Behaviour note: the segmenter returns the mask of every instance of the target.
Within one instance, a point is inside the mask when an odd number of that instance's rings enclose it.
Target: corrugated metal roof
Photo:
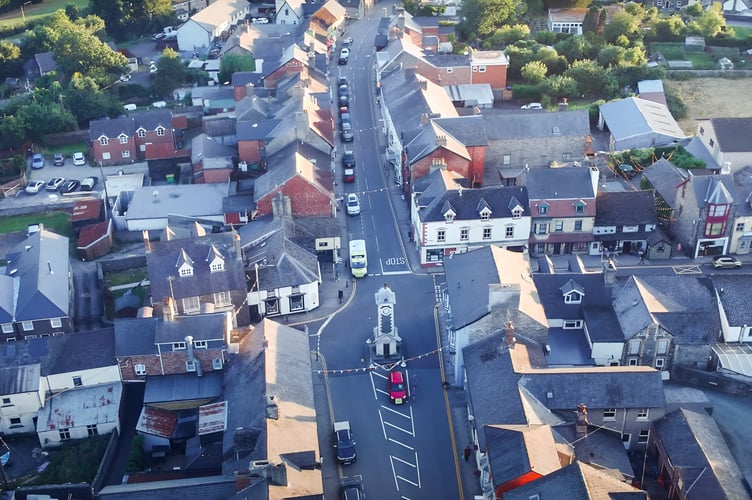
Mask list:
[[[198,436],[224,431],[227,427],[227,401],[223,401],[216,403],[200,406],[198,410]]]

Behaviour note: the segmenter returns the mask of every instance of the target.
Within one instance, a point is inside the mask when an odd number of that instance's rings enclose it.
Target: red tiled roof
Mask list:
[[[81,249],[87,247],[109,233],[110,229],[110,221],[104,221],[87,226],[81,229],[77,242],[77,248]]]
[[[171,158],[175,157],[175,146],[171,143],[151,143],[147,144],[146,143],[145,156],[146,160],[163,159]]]

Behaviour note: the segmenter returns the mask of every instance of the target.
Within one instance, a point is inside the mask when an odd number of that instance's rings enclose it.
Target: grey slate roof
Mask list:
[[[454,330],[462,328],[474,322],[489,313],[488,306],[488,285],[493,284],[500,284],[500,278],[496,270],[497,264],[490,247],[486,246],[479,249],[460,254],[454,254],[451,258],[444,260],[444,268],[447,286],[452,304]]]
[[[210,234],[199,238],[186,238],[151,242],[151,251],[145,253],[151,286],[151,293],[157,302],[171,295],[178,301],[183,298],[207,295],[224,291],[247,291],[244,270],[239,245],[236,246],[235,234],[230,232]],[[193,276],[179,276],[178,267],[178,258],[183,252],[193,263]],[[218,252],[224,260],[224,270],[212,272],[209,267],[215,256],[214,251]],[[170,284],[169,277],[175,278]]]
[[[40,380],[40,365],[36,363],[34,364],[28,364],[21,366],[16,366],[0,368],[0,396],[6,396],[34,392],[38,391]]]
[[[259,263],[259,281],[262,290],[288,286],[304,285],[318,280],[320,276],[318,260],[314,250],[315,235],[311,234],[304,226],[299,225],[294,218],[285,216],[268,219],[262,225],[257,223],[246,225],[240,230],[241,242],[249,270]]]
[[[596,426],[589,426],[587,439],[578,438],[574,422],[568,422],[561,425],[554,426],[552,429],[557,442],[562,442],[574,447],[575,459],[583,463],[592,464],[599,468],[618,470],[626,478],[630,479],[636,477],[626,449],[624,448],[620,432]]]
[[[495,488],[532,472],[544,475],[552,472],[560,468],[559,460],[554,447],[554,440],[549,426],[539,424],[528,426],[484,426],[488,453],[488,458],[492,473],[493,483]]]
[[[752,280],[750,275],[744,275],[736,274],[715,274],[711,275],[710,279],[723,307],[730,326],[735,327],[740,327],[744,325],[752,325]]]
[[[654,322],[661,324],[673,336],[676,343],[683,344],[701,344],[712,343],[721,326],[709,279],[703,277],[672,275],[641,275],[620,279],[614,294],[614,310],[621,326],[625,339],[629,339]]]
[[[492,211],[491,219],[512,218],[512,209],[519,206],[523,209],[522,216],[529,216],[529,205],[526,187],[514,187],[496,186],[473,189],[458,189],[454,186],[447,186],[440,177],[441,171],[437,170],[424,177],[429,179],[434,188],[418,196],[418,205],[422,207],[419,211],[420,221],[425,222],[444,221],[445,205],[449,203],[455,213],[455,220],[478,220],[480,210],[487,207]]]
[[[679,187],[689,176],[686,170],[680,169],[664,158],[661,158],[652,164],[644,171],[643,176],[648,180],[655,190],[655,192],[661,196],[671,208],[676,208],[676,198]]]
[[[548,408],[556,411],[573,412],[581,402],[591,409],[616,408],[649,408],[664,407],[665,399],[660,372],[649,369],[632,370],[609,367],[609,369],[599,369],[585,368],[580,371],[572,370],[560,370],[524,375],[520,381],[521,386],[528,390],[543,404]]]
[[[259,200],[275,190],[297,175],[302,176],[312,185],[323,192],[331,194],[331,171],[330,167],[331,157],[306,143],[301,143],[295,140],[268,158],[268,171],[256,179],[254,194],[255,200]],[[314,162],[310,160],[316,161],[311,168],[306,164]]]
[[[488,145],[485,116],[479,115],[472,115],[470,116],[465,116],[445,118],[437,118],[432,121],[465,146],[473,146]]]
[[[161,126],[168,130],[172,130],[172,112],[167,109],[153,109],[129,115],[130,117],[134,119],[136,130],[143,128],[148,131],[153,130]]]
[[[7,275],[16,281],[13,290],[15,303],[13,310],[14,321],[20,321],[53,318],[67,318],[69,314],[69,251],[68,238],[44,229],[15,246],[6,256],[8,263],[5,270]],[[1,293],[4,297],[1,303],[4,310],[8,305],[8,289]]]
[[[152,376],[147,377],[144,399],[144,405],[164,402],[202,400],[213,400],[220,397],[222,393],[224,375],[222,371],[214,371],[205,373],[200,377],[194,373]]]
[[[225,313],[204,314],[185,316],[175,316],[173,320],[166,321],[161,318],[137,318],[119,319],[114,323],[115,347],[115,356],[120,357],[139,355],[157,354],[159,350],[156,344],[161,343],[184,342],[186,336],[192,336],[194,340],[223,341],[227,318]]]
[[[561,168],[534,168],[526,171],[524,183],[527,187],[529,198],[533,200],[556,199],[595,198],[596,194],[591,179],[590,172],[587,168],[577,167],[565,167]]]
[[[636,489],[595,466],[593,466],[577,461],[569,465],[534,481],[522,485],[504,493],[503,500],[528,500],[536,495],[542,500],[549,500],[562,498],[565,491],[566,500],[648,500],[649,496],[646,492]]]
[[[752,151],[749,140],[749,131],[752,130],[752,117],[743,117],[741,118],[712,118],[711,122],[716,135],[720,150],[724,152],[747,152]]]
[[[194,164],[207,159],[222,158],[231,158],[237,155],[237,151],[204,134],[203,132],[192,139],[191,144],[191,160]]]
[[[533,273],[533,279],[542,305],[546,313],[546,317],[552,319],[584,319],[584,309],[590,309],[611,308],[611,289],[606,286],[604,277],[601,273],[571,274],[549,274]],[[580,304],[564,302],[564,295],[562,289],[570,280],[584,289]]]
[[[106,118],[90,121],[89,128],[89,139],[94,142],[103,136],[112,139],[116,138],[122,134],[132,138],[135,135],[136,125],[133,117],[121,117],[117,118]]]
[[[602,191],[597,194],[596,201],[596,211],[595,226],[658,224],[654,191],[636,191],[608,192]]]
[[[558,136],[584,137],[590,134],[590,128],[587,110],[574,110],[572,111],[565,111],[537,113],[524,112],[504,113],[491,113],[483,116],[488,141],[504,141],[526,139],[546,139],[554,136],[554,128],[557,127]]]
[[[747,499],[751,498],[742,485],[743,475],[732,455],[714,419],[706,414],[680,408],[667,414],[654,424],[657,433],[673,466],[682,472],[685,491],[691,489],[688,498],[699,499]]]

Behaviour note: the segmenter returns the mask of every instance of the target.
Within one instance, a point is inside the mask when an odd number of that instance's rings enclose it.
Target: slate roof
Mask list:
[[[584,319],[583,310],[594,308],[609,308],[611,304],[611,288],[607,286],[602,273],[567,274],[549,274],[533,273],[533,279],[547,318],[568,320],[579,319]],[[580,303],[565,303],[562,289],[570,280],[584,289]]]
[[[207,400],[214,400],[222,395],[223,381],[223,371],[206,372],[200,377],[194,373],[148,376],[144,396],[144,405],[169,402]]]
[[[210,159],[231,159],[237,155],[237,151],[225,145],[202,132],[191,140],[191,162],[195,164],[199,162],[205,162]],[[232,168],[232,163],[230,160],[229,167]]]
[[[69,298],[69,246],[67,238],[47,230],[43,229],[16,245],[6,256],[7,263],[5,274],[11,279],[6,279],[1,302],[6,316],[12,312],[14,321],[27,321],[52,318],[68,318],[70,309]]]
[[[536,495],[542,500],[561,498],[562,492],[566,492],[566,499],[574,500],[647,500],[651,497],[645,492],[635,488],[598,467],[577,461],[534,481],[524,484],[504,493],[504,500],[528,500]]]
[[[444,221],[447,204],[451,205],[452,209],[455,213],[455,220],[478,220],[480,216],[480,211],[486,207],[491,210],[491,219],[512,218],[512,210],[516,207],[522,207],[522,216],[529,216],[529,204],[526,187],[512,187],[496,186],[472,189],[464,189],[456,184],[452,185],[439,178],[445,170],[435,170],[425,177],[435,188],[423,192],[417,198],[417,204],[421,207],[418,214],[422,223]]]
[[[727,183],[733,191],[733,176],[726,174],[722,175],[704,176],[695,176],[690,173],[691,177],[691,184],[699,207],[704,207],[707,205],[733,205],[734,199],[726,185]]]
[[[465,146],[482,146],[488,143],[484,117],[480,115],[474,115],[470,116],[463,116],[447,118],[437,118],[432,121],[439,129],[444,131]]]
[[[715,291],[719,298],[729,324],[732,327],[740,327],[746,325],[752,325],[752,282],[750,275],[744,275],[736,274],[711,274],[710,279]]]
[[[484,429],[489,463],[491,470],[494,488],[519,478],[531,472],[543,475],[549,474],[561,468],[551,429],[548,425],[485,425]]]
[[[606,368],[558,369],[545,370],[532,374],[525,374],[520,380],[520,385],[529,391],[539,401],[548,408],[555,411],[573,412],[581,402],[591,409],[614,408],[661,408],[666,404],[660,372],[647,367],[604,367]]]
[[[661,158],[652,164],[644,171],[643,176],[648,180],[655,190],[666,202],[670,207],[675,208],[677,192],[683,182],[689,178],[689,174],[686,170],[678,168],[669,161],[663,158]]]
[[[590,127],[588,114],[586,110],[566,111],[535,113],[517,111],[512,113],[492,113],[482,115],[485,123],[485,128],[489,141],[506,141],[530,139],[547,139],[555,136],[555,133],[562,137],[583,137],[590,134]]]
[[[331,187],[332,176],[330,167],[331,157],[306,143],[296,141],[290,143],[284,148],[268,158],[269,170],[255,180],[254,201],[262,199],[296,176],[303,179],[314,188],[333,198]]]
[[[244,0],[217,0],[189,18],[210,33],[218,26],[225,22],[234,20],[237,13],[241,12],[249,9],[248,3]]]
[[[732,455],[714,419],[708,415],[687,409],[680,408],[667,414],[660,420],[654,423],[657,437],[663,445],[672,464],[682,475],[685,491],[690,490],[689,498],[718,498],[739,499],[750,498],[742,483],[743,475]]]
[[[40,74],[43,75],[58,70],[58,65],[54,58],[53,52],[45,52],[41,53],[38,53],[33,56],[37,64]]]
[[[602,191],[597,194],[596,201],[596,211],[595,226],[619,226],[651,224],[658,225],[655,196],[653,191],[633,191],[611,192]]]
[[[527,187],[529,198],[533,200],[560,199],[594,199],[596,195],[591,178],[590,172],[587,168],[575,167],[565,167],[561,168],[534,168],[526,171],[524,183]]]
[[[625,480],[631,479],[637,476],[631,464],[627,450],[624,448],[620,433],[614,430],[596,426],[589,426],[586,440],[578,437],[574,421],[571,421],[551,427],[557,442],[563,442],[570,446],[574,446],[574,458],[584,464],[593,464],[593,466],[619,472]]]
[[[223,341],[226,328],[227,315],[222,312],[217,313],[182,316],[176,316],[171,320],[165,320],[156,317],[119,319],[114,323],[115,347],[115,356],[119,358],[138,355],[158,354],[160,351],[156,344],[161,343],[185,342],[185,336],[192,336],[195,341],[205,340],[210,341]],[[213,348],[211,343],[208,348]]]
[[[749,130],[752,130],[752,117],[741,117],[739,118],[713,118],[710,120],[712,124],[720,151],[729,153],[738,152],[748,152],[752,151],[749,140]]]
[[[709,278],[700,277],[672,275],[641,275],[620,279],[614,294],[613,306],[626,340],[630,339],[654,322],[660,324],[673,336],[675,343],[696,345],[712,343],[721,326]]]
[[[173,115],[171,111],[166,109],[153,109],[130,115],[130,117],[134,119],[136,130],[143,128],[148,131],[155,130],[161,126],[168,130],[173,128],[172,123]]]
[[[678,139],[684,139],[686,135],[679,126],[666,106],[655,102],[635,97],[631,97],[599,105],[600,112],[608,126],[609,131],[616,141],[624,140],[653,132]]]
[[[317,281],[320,277],[318,260],[314,248],[315,235],[311,233],[290,216],[282,216],[271,219],[267,219],[265,223],[245,225],[241,234],[241,241],[247,261],[248,268],[254,268],[255,264],[259,263],[259,280],[261,289],[272,289],[282,287],[303,285]],[[255,273],[252,273],[252,280],[255,281]],[[251,287],[255,286],[251,281]]]
[[[39,391],[40,375],[40,366],[37,362],[33,364],[27,364],[20,366],[15,366],[0,368],[0,396],[6,396],[34,392]]]

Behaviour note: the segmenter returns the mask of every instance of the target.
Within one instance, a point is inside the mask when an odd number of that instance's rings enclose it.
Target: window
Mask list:
[[[137,136],[140,138],[142,138],[146,137],[146,132],[144,129],[140,128],[137,132]]]
[[[632,355],[638,355],[640,352],[641,341],[639,340],[631,340],[629,343],[629,354]]]
[[[106,137],[101,137],[99,141],[101,145],[106,146],[109,144],[109,139]]]
[[[509,239],[514,237],[514,226],[507,226],[505,229],[505,238]]]
[[[174,342],[172,345],[172,347],[173,351],[178,350],[182,350],[186,349],[186,345],[185,342]]]
[[[663,358],[656,358],[655,363],[655,368],[658,369],[663,369],[665,365],[665,359]]]
[[[450,223],[451,222],[454,220],[455,215],[453,212],[449,211],[448,212],[444,214],[444,217],[445,221]]]
[[[6,324],[2,324],[2,333],[7,334],[14,333],[13,326],[11,323],[4,323]]]
[[[468,241],[469,239],[469,228],[462,228],[460,231],[460,241]]]
[[[450,68],[446,68],[446,73],[453,73],[453,68],[449,67]]]
[[[582,295],[578,293],[574,292],[564,295],[564,302],[567,304],[577,304],[581,303],[581,301]]]
[[[22,324],[22,329],[25,331],[32,331],[34,330],[34,326],[32,321],[23,321]]]
[[[726,205],[711,205],[709,208],[709,216],[712,217],[721,217],[725,215],[726,213],[726,209],[727,209]]]
[[[143,364],[135,364],[134,367],[135,374],[138,376],[143,376],[147,374],[146,366]]]
[[[640,430],[639,434],[638,443],[647,443],[649,438],[649,430],[647,429],[643,429],[645,430]]]
[[[11,399],[7,397],[3,397],[2,400],[2,405],[4,406],[11,405]]]
[[[707,223],[705,229],[705,236],[718,236],[722,235],[725,231],[725,223],[721,222],[715,223]]]
[[[124,158],[129,158],[130,156],[130,150],[123,150],[121,155],[123,159]]]
[[[547,215],[548,213],[548,211],[549,205],[545,204],[541,204],[538,209],[539,215]]]
[[[74,376],[73,379],[73,384],[75,387],[79,387],[83,385],[82,382],[82,380],[80,376]]]
[[[292,295],[289,297],[290,307],[290,311],[300,311],[304,310],[304,295],[300,294],[296,295]]]
[[[575,204],[575,212],[577,215],[581,215],[584,214],[585,204],[581,202],[579,202]]]
[[[522,215],[523,211],[524,210],[520,207],[516,207],[516,208],[512,210],[512,218],[515,219],[520,219]]]
[[[215,306],[220,307],[225,307],[231,305],[232,303],[231,293],[228,291],[222,291],[214,294],[214,300]]]
[[[51,326],[51,327],[56,328],[61,328],[62,326],[62,322],[60,318],[54,318],[50,320]]]
[[[603,410],[603,419],[606,420],[615,420],[616,414],[616,409],[614,408],[608,408]]]
[[[556,230],[558,232],[563,231],[563,221],[559,220],[555,221],[555,232]]]
[[[704,135],[704,127],[701,126],[699,130],[701,136]]]
[[[208,342],[205,340],[196,340],[198,341],[194,341],[194,347],[197,349],[207,349],[208,347]]]
[[[34,339],[38,337],[38,335],[34,334],[30,334],[32,335],[25,335],[24,338],[25,340]]]
[[[14,418],[10,418],[10,426],[11,428],[18,427],[23,427],[23,425],[20,417],[16,417]]]
[[[160,127],[157,128],[156,131],[157,136],[164,136],[165,134],[166,129],[165,128],[160,126]]]
[[[482,73],[486,72],[486,67],[484,66],[479,66],[478,68],[478,72]]]
[[[486,228],[483,228],[483,237],[482,235],[483,240],[490,240],[492,236],[492,228],[488,227],[484,227]],[[507,233],[508,231],[509,227],[508,229],[507,227]]]
[[[187,297],[182,299],[183,307],[183,311],[187,314],[196,313],[200,311],[200,301],[198,296],[191,297]]]
[[[110,160],[111,158],[111,153],[109,152],[103,152],[102,155],[103,160]]]
[[[742,233],[745,229],[745,224],[743,223],[737,223],[736,226],[736,231],[742,231]]]
[[[223,364],[222,359],[218,358],[214,358],[216,359],[213,359],[212,364],[214,370],[221,370],[223,366]]]
[[[99,435],[98,432],[97,424],[90,424],[92,425],[87,425],[87,430],[88,436],[95,436]]]
[[[69,429],[68,428],[64,428],[59,430],[59,437],[61,441],[68,440],[71,438]]]
[[[566,329],[578,329],[582,328],[582,320],[565,320],[564,323],[563,328]]]
[[[638,410],[637,419],[641,419],[642,420],[648,419],[649,413],[649,409],[645,408]]]
[[[537,234],[543,235],[547,234],[548,230],[548,225],[544,223],[539,223],[541,224],[537,224],[536,233]]]
[[[630,358],[628,361],[628,366],[638,366],[638,362],[637,358]]]
[[[488,210],[484,210],[484,211],[480,213],[480,217],[481,221],[489,221],[490,219],[491,214]]]
[[[509,154],[504,154],[503,157],[503,164],[506,165],[510,165],[511,163],[511,155]]]
[[[709,142],[709,144],[711,148],[714,147],[715,141],[712,139],[710,139]]]
[[[575,220],[574,230],[577,231],[582,231],[582,228],[583,224],[582,220],[577,220],[576,222]]]
[[[267,315],[275,315],[280,313],[279,304],[279,299],[275,297],[265,300],[265,307]]]
[[[562,159],[565,161],[571,161],[572,159],[572,152],[562,153]],[[561,135],[559,134],[553,134],[556,135]],[[556,127],[557,129],[559,128],[557,127]]]
[[[213,272],[219,272],[224,270],[224,262],[220,259],[216,259],[211,263],[210,267],[210,271]]]
[[[123,134],[119,136],[119,140],[120,144],[128,144],[128,137],[125,135]]]
[[[444,229],[441,229],[437,230],[437,241],[440,242],[445,242],[446,240],[446,233]]]
[[[545,254],[546,250],[546,244],[544,243],[537,243],[535,247],[535,253],[540,254]]]
[[[193,274],[193,268],[188,265],[184,265],[179,269],[179,273],[181,277],[185,277],[194,275]]]
[[[185,364],[186,366],[186,372],[196,372],[197,368],[196,367],[196,362],[192,360],[187,360]]]
[[[661,355],[665,355],[668,351],[669,344],[669,340],[668,340],[662,339],[664,340],[658,340],[657,345],[657,354]]]

